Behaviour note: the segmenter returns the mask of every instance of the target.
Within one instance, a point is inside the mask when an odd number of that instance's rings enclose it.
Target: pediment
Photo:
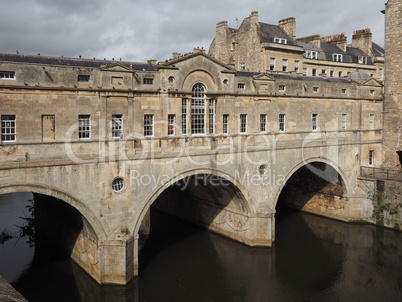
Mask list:
[[[361,83],[361,84],[365,86],[370,86],[381,87],[382,85],[382,83],[377,80],[373,78],[367,80],[366,81]]]
[[[259,74],[253,77],[254,80],[257,81],[275,81],[275,78],[270,75],[266,73],[262,73],[260,74]]]
[[[236,71],[232,68],[220,61],[202,52],[197,52],[199,53],[194,53],[182,56],[178,58],[163,62],[158,64],[158,67],[164,69],[181,69],[181,67],[190,66],[198,66],[215,65],[215,67],[219,67],[220,71],[226,73],[235,73]]]
[[[112,63],[114,64],[106,65],[101,66],[101,70],[103,71],[107,71],[122,72],[133,71],[133,69],[124,65],[120,63]]]

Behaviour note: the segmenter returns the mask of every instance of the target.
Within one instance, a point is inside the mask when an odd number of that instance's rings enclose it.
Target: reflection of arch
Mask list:
[[[55,188],[52,188],[47,186],[35,184],[11,184],[0,186],[0,194],[14,193],[21,192],[31,192],[45,195],[53,197],[61,200],[68,204],[77,210],[89,223],[92,227],[98,237],[98,240],[101,241],[106,240],[106,234],[101,224],[92,211],[85,205],[80,201],[67,193]]]
[[[277,206],[278,200],[282,192],[284,187],[293,175],[301,168],[309,164],[314,162],[323,163],[328,165],[336,171],[340,176],[340,177],[344,191],[344,198],[348,198],[350,190],[348,183],[344,180],[347,179],[345,175],[339,167],[329,160],[321,157],[314,157],[309,159],[308,159],[301,162],[295,166],[294,167],[286,176],[281,187],[277,190],[275,198],[275,205],[274,209]]]
[[[139,216],[134,217],[130,218],[129,222],[129,226],[134,225],[133,232],[133,234],[138,234],[140,226],[148,210],[155,200],[168,188],[172,185],[185,178],[198,175],[206,174],[218,176],[223,178],[227,180],[240,191],[245,208],[249,216],[255,216],[255,210],[253,206],[249,201],[251,200],[249,193],[245,189],[236,179],[224,172],[217,169],[210,168],[200,169],[196,168],[185,171],[171,179],[157,188],[149,197],[142,208]]]
[[[205,88],[206,87],[209,92],[213,92],[217,91],[216,82],[213,76],[208,72],[204,70],[193,70],[186,76],[183,82],[182,89],[184,91],[192,91],[193,86],[197,83],[203,84]]]

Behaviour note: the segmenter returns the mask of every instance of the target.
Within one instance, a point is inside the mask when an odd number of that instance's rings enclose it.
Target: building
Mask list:
[[[317,114],[321,127],[334,119],[339,119],[339,130],[361,129],[381,129],[381,108],[382,86],[380,82],[370,77],[361,77],[362,72],[353,72],[350,78],[328,78],[308,76],[292,73],[277,73],[237,71],[208,55],[201,49],[195,49],[193,53],[157,64],[153,61],[142,63],[59,57],[47,57],[39,55],[0,54],[0,72],[2,135],[1,140],[2,144],[41,142],[63,142],[71,126],[78,122],[80,126],[72,137],[73,141],[109,140],[124,139],[133,135],[144,137],[178,137],[192,135],[227,135],[256,134],[275,132],[302,132],[316,130],[311,124],[311,116]],[[362,101],[362,118],[359,122],[355,117],[353,104]],[[216,74],[202,72],[186,73],[197,63],[202,70],[212,68]],[[194,104],[190,101],[198,92],[203,104]],[[286,116],[286,121],[280,122],[280,115]],[[106,124],[101,128],[100,116]],[[193,113],[197,106],[199,113]]]
[[[384,149],[383,166],[392,169],[401,169],[402,159],[402,71],[401,55],[402,51],[402,18],[401,13],[402,9],[402,5],[401,1],[391,0],[387,2],[385,12],[385,42],[386,52],[385,57],[386,61],[385,66],[385,71],[387,75],[385,79],[384,109]]]
[[[353,35],[351,45],[347,45],[347,38],[344,33],[327,37],[321,37],[317,35],[301,38],[296,38],[296,22],[295,18],[280,20],[278,26],[259,22],[258,12],[253,11],[249,17],[245,18],[238,29],[229,28],[226,21],[219,22],[216,27],[216,35],[210,46],[209,54],[213,57],[232,66],[237,70],[268,72],[281,72],[301,74],[309,76],[344,77],[358,69],[381,81],[384,77],[384,49],[372,42],[372,35],[370,29],[356,30]]]

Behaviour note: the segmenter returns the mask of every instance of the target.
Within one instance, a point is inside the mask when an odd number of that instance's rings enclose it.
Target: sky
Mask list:
[[[252,11],[258,11],[260,22],[278,25],[279,20],[291,17],[296,17],[296,36],[301,37],[319,34],[323,36],[345,33],[350,44],[354,30],[370,28],[373,34],[373,41],[384,47],[384,16],[380,11],[384,9],[386,0],[211,0],[107,0],[0,0],[0,53],[14,53],[18,50],[20,54],[36,54],[56,56],[92,58],[121,59],[125,61],[144,62],[151,58],[161,61],[171,58],[173,52],[186,53],[191,52],[196,47],[208,49],[215,35],[216,23],[227,20],[229,27],[237,28],[244,18],[248,17]]]

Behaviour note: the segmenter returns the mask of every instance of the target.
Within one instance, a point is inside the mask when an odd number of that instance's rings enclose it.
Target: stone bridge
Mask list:
[[[275,240],[275,214],[278,206],[283,205],[344,221],[372,221],[372,201],[368,197],[373,182],[359,178],[360,166],[379,166],[381,161],[382,125],[382,86],[374,78],[357,81],[348,79],[309,77],[299,75],[238,72],[199,51],[159,65],[60,58],[45,58],[38,56],[24,63],[28,56],[11,57],[0,64],[5,79],[0,80],[1,127],[0,162],[0,195],[15,192],[35,192],[35,215],[37,227],[41,229],[99,283],[124,284],[138,274],[139,239],[149,230],[150,220],[149,209],[154,207],[250,246],[271,246]]]
[[[80,153],[80,144],[67,143],[59,144],[28,144],[21,146],[2,146],[2,152],[9,152],[15,161],[1,162],[0,179],[0,194],[15,192],[33,192],[41,195],[35,198],[43,200],[37,207],[36,218],[51,238],[60,244],[82,268],[100,283],[124,284],[138,273],[138,244],[140,229],[149,227],[149,208],[153,206],[250,246],[271,246],[275,239],[275,212],[278,202],[299,209],[341,220],[369,220],[371,203],[358,181],[360,147],[358,134],[351,132],[343,134],[322,132],[312,134],[270,134],[258,136],[200,137],[191,137],[179,139],[131,139],[115,142],[86,142],[86,151],[91,150],[90,155]],[[47,160],[46,154],[54,154],[64,149],[66,157],[55,160]],[[27,159],[28,155],[40,151],[41,159]]]

